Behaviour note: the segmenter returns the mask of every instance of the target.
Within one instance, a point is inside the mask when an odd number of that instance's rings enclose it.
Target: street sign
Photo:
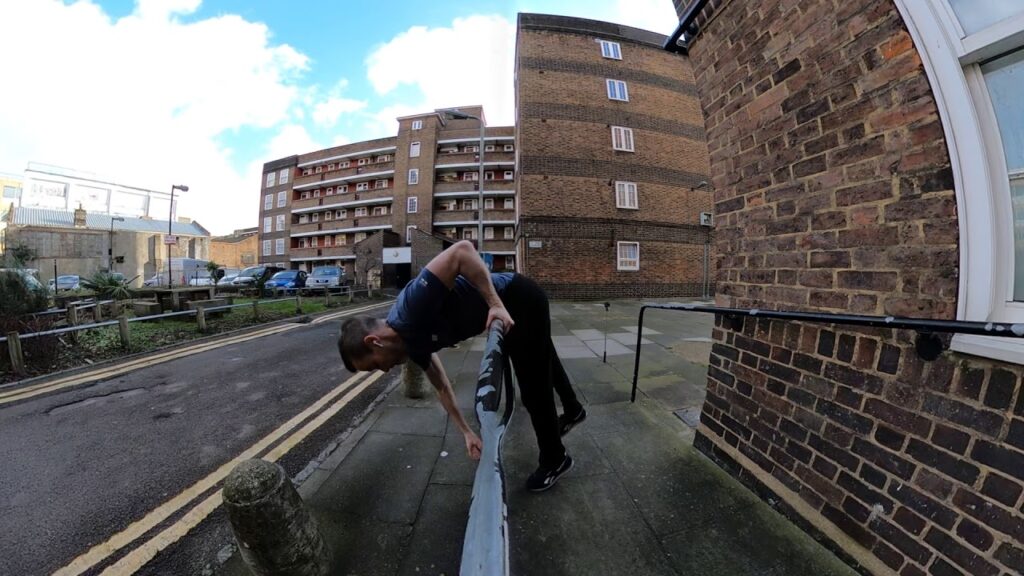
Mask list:
[[[164,239],[163,243],[166,245],[176,245],[177,243],[178,237],[173,235],[164,235]]]
[[[540,248],[543,246],[543,242],[540,240],[530,240],[528,243],[529,248]]]
[[[383,261],[384,264],[390,264],[411,263],[411,247],[394,247],[392,248],[384,248]]]

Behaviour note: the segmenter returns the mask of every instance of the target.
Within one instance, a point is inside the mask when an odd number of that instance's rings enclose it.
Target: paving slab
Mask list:
[[[380,417],[371,430],[378,432],[396,434],[411,434],[442,437],[445,432],[447,415],[436,401],[420,407],[396,406],[383,406]]]
[[[584,345],[572,346],[556,345],[556,352],[561,359],[594,358],[595,354],[591,349]]]
[[[591,340],[600,340],[604,338],[604,333],[599,330],[589,328],[587,329],[575,329],[571,332],[580,339],[584,341]]]
[[[624,345],[636,347],[637,342],[637,335],[635,331],[633,332],[615,332],[607,334],[609,338]],[[641,337],[640,340],[641,345],[653,344],[654,342],[647,338]]]
[[[413,529],[404,559],[398,572],[401,576],[412,576],[440,574],[455,575],[459,573],[462,548],[471,499],[472,490],[471,486],[430,485],[425,493],[421,508],[422,512]]]
[[[635,352],[620,343],[613,340],[585,340],[584,343],[596,356],[601,357],[606,353],[608,356],[625,355],[633,356]]]

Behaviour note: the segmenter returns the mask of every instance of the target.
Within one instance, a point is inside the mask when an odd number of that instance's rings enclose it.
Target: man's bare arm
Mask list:
[[[458,407],[449,380],[437,353],[431,355],[430,365],[426,371],[428,379],[435,389],[442,405],[446,411],[454,420],[459,429],[463,433],[467,451],[472,459],[479,459],[482,448],[482,441],[469,426]]]

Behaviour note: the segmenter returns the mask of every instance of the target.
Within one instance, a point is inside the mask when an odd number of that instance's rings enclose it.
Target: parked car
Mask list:
[[[215,285],[214,279],[207,270],[202,272],[198,272],[193,276],[189,278],[188,283],[189,286],[211,286]]]
[[[275,266],[252,266],[242,270],[232,282],[232,286],[238,289],[255,287],[261,280],[269,279],[274,274],[285,269]]]
[[[264,285],[264,295],[272,295],[281,292],[288,294],[297,292],[306,286],[307,272],[300,270],[286,270],[275,273]]]
[[[347,284],[344,269],[337,266],[321,266],[313,269],[306,281],[306,287],[307,291],[328,289],[333,290],[338,288]]]
[[[80,277],[77,275],[61,275],[57,277],[56,282],[52,279],[48,281],[48,286],[51,291],[58,290],[76,290],[80,289]]]
[[[231,289],[233,285],[233,282],[238,275],[240,271],[235,271],[231,272],[226,272],[224,276],[219,279],[216,283],[218,290]]]
[[[0,274],[13,274],[18,276],[28,289],[38,291],[45,291],[44,287],[34,274],[36,271],[32,269],[10,268],[0,268]]]

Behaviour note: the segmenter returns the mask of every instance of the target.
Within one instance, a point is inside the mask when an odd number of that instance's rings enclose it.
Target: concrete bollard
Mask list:
[[[104,320],[103,314],[102,305],[99,301],[97,301],[94,308],[94,322],[100,323]]]
[[[68,303],[66,316],[67,322],[69,326],[76,326],[80,323],[78,307]],[[78,334],[76,330],[68,333],[69,338],[73,344],[78,344]]]
[[[119,334],[122,347],[127,350],[131,349],[130,338],[130,330],[127,316],[123,313],[118,317],[119,329]]]
[[[237,465],[224,482],[222,499],[243,559],[254,575],[261,576],[326,576],[330,566],[330,554],[320,531],[288,477],[279,465],[253,458]]]
[[[296,306],[295,310],[296,314],[302,314],[302,304],[301,299],[302,299],[301,295],[297,292],[296,295],[295,306]]]
[[[425,372],[414,362],[408,361],[403,364],[402,372],[403,388],[405,397],[413,399],[418,399],[423,398],[426,394],[426,379]]]
[[[19,333],[11,331],[7,333],[7,340],[6,342],[13,371],[19,376],[24,376],[26,371]]]
[[[207,328],[204,308],[200,306],[196,308],[196,314],[197,328],[199,332],[204,333],[206,332]]]
[[[330,308],[331,306],[330,295],[330,289],[325,287],[324,292],[324,303],[326,308]]]

